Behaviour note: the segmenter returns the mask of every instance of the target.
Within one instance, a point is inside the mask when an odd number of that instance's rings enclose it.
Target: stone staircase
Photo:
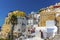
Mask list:
[[[58,34],[60,34],[60,27],[58,27],[58,31],[57,29]]]
[[[55,36],[55,37],[51,39],[48,40],[60,40],[60,35],[58,34],[56,35]]]

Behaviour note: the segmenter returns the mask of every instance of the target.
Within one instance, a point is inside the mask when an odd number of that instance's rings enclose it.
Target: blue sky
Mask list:
[[[5,18],[8,14],[8,12],[16,10],[18,10],[26,12],[26,14],[28,14],[32,11],[33,11],[37,12],[39,9],[44,8],[48,6],[53,5],[56,3],[60,2],[60,0],[0,0],[0,26],[2,26],[4,22]]]

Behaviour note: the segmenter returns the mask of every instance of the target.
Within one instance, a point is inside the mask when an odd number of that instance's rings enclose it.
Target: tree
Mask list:
[[[23,12],[18,11],[18,12],[17,16],[24,17],[25,17],[25,13]]]
[[[17,23],[17,16],[13,14],[11,17],[10,21],[12,25],[11,34],[11,39],[13,40],[13,33],[14,27]]]

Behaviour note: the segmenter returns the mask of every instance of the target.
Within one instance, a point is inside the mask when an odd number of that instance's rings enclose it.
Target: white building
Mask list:
[[[32,14],[28,15],[32,17],[28,19],[28,25],[35,26],[33,25],[38,24],[39,19],[40,15],[38,14],[37,13],[37,12],[32,12],[30,13]]]
[[[17,25],[15,25],[14,30],[14,32],[19,32],[20,33],[26,30],[27,21],[25,17],[17,17]]]
[[[38,23],[40,19],[40,14],[35,14],[37,13],[32,12],[33,18],[32,19],[29,19],[29,20],[31,24],[32,25],[34,25],[32,26],[36,28],[35,32],[36,31],[37,36],[42,37],[41,36],[40,31],[40,29],[43,33],[44,39],[48,38],[47,37],[51,38],[55,36],[57,32],[57,26],[55,24],[55,20],[50,20],[46,21],[46,27],[40,27],[39,28]],[[33,19],[34,18],[35,18],[35,20]],[[39,35],[40,35],[40,36],[39,36]]]

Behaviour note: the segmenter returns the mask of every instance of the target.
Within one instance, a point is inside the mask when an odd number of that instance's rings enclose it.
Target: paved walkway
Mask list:
[[[56,35],[55,36],[55,37],[49,40],[60,40],[60,35],[58,34]]]
[[[38,37],[33,37],[35,38],[30,38],[24,40],[45,40]]]

